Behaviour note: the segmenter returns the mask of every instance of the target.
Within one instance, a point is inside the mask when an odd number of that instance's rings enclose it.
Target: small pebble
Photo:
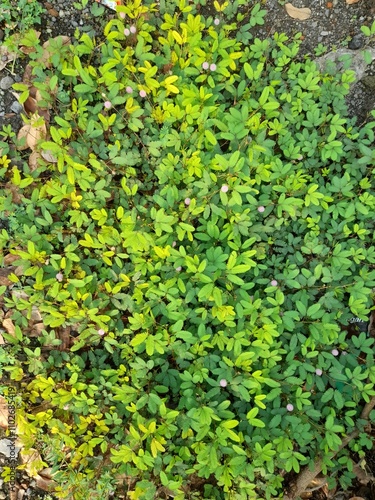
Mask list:
[[[7,90],[11,87],[14,82],[13,78],[12,78],[9,76],[4,76],[0,81],[0,88],[3,90]]]
[[[354,36],[350,42],[349,41],[348,48],[352,50],[356,50],[360,49],[363,45],[363,36],[360,34],[358,34]]]
[[[321,31],[321,36],[324,36],[322,37],[329,35],[329,31]]]
[[[17,113],[21,113],[23,109],[23,107],[18,101],[14,101],[11,106],[10,108],[12,112]]]

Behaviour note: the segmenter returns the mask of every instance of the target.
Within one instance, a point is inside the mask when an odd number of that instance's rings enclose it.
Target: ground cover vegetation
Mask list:
[[[372,309],[375,281],[373,120],[360,127],[347,117],[345,97],[354,78],[352,71],[336,72],[334,66],[322,74],[309,58],[298,58],[300,35],[289,40],[281,33],[263,41],[252,37],[251,27],[262,23],[265,14],[260,5],[238,0],[215,4],[216,14],[205,19],[195,3],[134,1],[119,7],[116,17],[107,24],[101,40],[84,33],[70,44],[59,38],[50,43],[48,58],[34,31],[27,31],[18,43],[29,48],[33,86],[40,92],[36,114],[23,117],[29,133],[20,138],[7,128],[1,132],[0,174],[2,181],[1,212],[8,225],[0,231],[2,261],[8,254],[23,271],[8,276],[13,285],[1,287],[3,305],[11,312],[15,332],[2,334],[7,344],[0,347],[1,375],[19,388],[18,428],[25,448],[35,448],[56,474],[56,498],[109,498],[111,492],[126,492],[130,499],[183,498],[236,499],[283,498],[285,474],[296,474],[320,458],[323,472],[346,488],[353,477],[351,452],[361,455],[373,445],[365,426],[375,413],[360,414],[375,394],[373,339],[360,330],[349,335],[347,325],[354,315],[366,321]],[[31,144],[37,159],[32,164],[18,159]],[[23,103],[30,97],[26,83],[13,85]],[[29,336],[30,321],[39,313],[44,326]],[[344,448],[342,440],[355,435]]]

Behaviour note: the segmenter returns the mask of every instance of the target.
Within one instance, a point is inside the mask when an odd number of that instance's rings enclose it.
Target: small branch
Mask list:
[[[296,483],[294,484],[284,496],[284,500],[295,500],[306,490],[308,486],[322,470],[323,458],[319,458],[315,461],[313,470],[311,470],[306,466],[297,477]],[[348,445],[350,441],[358,437],[361,432],[357,429],[342,440],[340,447],[335,452],[331,453],[330,458],[334,458],[336,454]],[[368,418],[371,411],[375,406],[375,395],[365,406],[361,414],[360,419],[368,421]]]

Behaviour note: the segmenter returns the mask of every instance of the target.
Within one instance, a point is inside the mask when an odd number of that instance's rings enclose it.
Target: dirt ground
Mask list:
[[[264,25],[255,29],[253,34],[263,39],[276,32],[292,35],[301,31],[304,37],[301,49],[301,55],[316,56],[315,48],[321,43],[330,51],[345,47],[357,51],[369,46],[375,47],[375,41],[369,41],[361,32],[361,25],[371,26],[375,15],[375,0],[360,0],[355,3],[348,4],[348,0],[291,0],[294,6],[300,8],[304,7],[311,9],[311,17],[303,21],[294,19],[289,16],[282,1],[272,0],[262,0],[263,5],[267,12]],[[113,16],[113,12],[106,7],[100,17],[95,17],[90,13],[91,3],[84,10],[77,10],[73,4],[73,0],[55,0],[53,4],[43,3],[46,9],[41,25],[34,27],[41,32],[40,38],[44,41],[59,34],[73,36],[76,28],[93,36],[101,32],[101,27]],[[16,132],[21,126],[21,108],[18,104],[11,87],[12,83],[21,81],[26,61],[18,59],[14,65],[8,64],[0,73],[0,128],[10,124]],[[354,85],[348,99],[348,108],[351,116],[357,116],[359,124],[368,119],[370,110],[375,109],[375,90],[362,80]],[[356,483],[351,492],[341,493],[337,491],[331,494],[321,489],[314,492],[308,497],[314,500],[323,500],[330,499],[342,500],[357,496],[367,500],[375,500],[375,495],[371,480],[364,484]],[[23,494],[19,497],[25,500],[44,498],[44,493],[25,475],[21,481]],[[206,0],[206,5],[201,8],[202,15],[214,12],[213,0]],[[369,453],[368,466],[374,461],[374,470],[367,471],[375,476],[375,454]],[[0,20],[0,45],[4,34]],[[368,75],[375,73],[375,69],[369,66]],[[6,498],[0,486],[0,500]]]

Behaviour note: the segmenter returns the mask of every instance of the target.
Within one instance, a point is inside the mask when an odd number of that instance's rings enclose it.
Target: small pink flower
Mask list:
[[[99,329],[97,333],[99,333],[97,334],[101,336],[105,335],[105,331],[103,329]]]
[[[286,407],[287,411],[291,412],[295,409],[294,408],[293,404],[291,404],[289,403]]]
[[[129,36],[130,34],[130,30],[127,28],[124,29],[124,34],[125,36]]]
[[[133,93],[133,91],[132,87],[128,86],[126,88],[126,92],[129,94]]]
[[[131,26],[130,28],[130,32],[133,34],[137,33],[135,32],[137,31],[135,26]]]
[[[63,274],[60,272],[56,274],[56,278],[60,283],[63,279]]]
[[[191,199],[189,198],[185,198],[185,200],[184,201],[185,205],[189,206],[191,202]]]
[[[203,62],[202,67],[205,71],[206,70],[209,68],[209,63],[207,62]]]
[[[69,405],[67,404],[65,405],[64,405],[63,409],[67,411],[68,409],[69,411]]]
[[[226,379],[221,379],[219,383],[222,388],[223,386],[223,388],[227,386],[227,384],[228,384]]]
[[[222,184],[221,191],[221,192],[226,193],[227,193],[229,188],[228,186],[224,184],[223,186]]]
[[[119,12],[121,13],[119,14],[122,19],[124,19],[126,16],[127,15],[123,12]]]
[[[319,368],[318,367],[315,371],[315,372],[317,376],[321,376],[323,373],[323,371]]]
[[[265,207],[264,206],[260,206],[257,208],[258,212],[263,213],[265,211]]]
[[[212,71],[216,71],[217,67],[216,64],[212,63],[210,66],[210,70]]]
[[[106,101],[104,102],[104,106],[106,109],[110,109],[112,107],[112,103],[110,101]]]
[[[270,285],[274,287],[278,286],[278,284],[277,280],[272,280],[270,284],[272,284]]]
[[[177,241],[173,241],[172,243],[172,247],[175,247],[177,243],[175,242]]]
[[[178,272],[182,270],[182,268],[183,267],[179,266],[176,268],[176,272],[177,270]]]
[[[139,94],[141,98],[142,96],[142,98],[146,97],[147,94],[145,90],[142,89],[143,90],[140,90]]]
[[[217,27],[220,23],[220,20],[217,18],[214,19],[214,23]]]
[[[339,355],[339,351],[337,349],[333,349],[331,352],[333,356],[337,356]]]

